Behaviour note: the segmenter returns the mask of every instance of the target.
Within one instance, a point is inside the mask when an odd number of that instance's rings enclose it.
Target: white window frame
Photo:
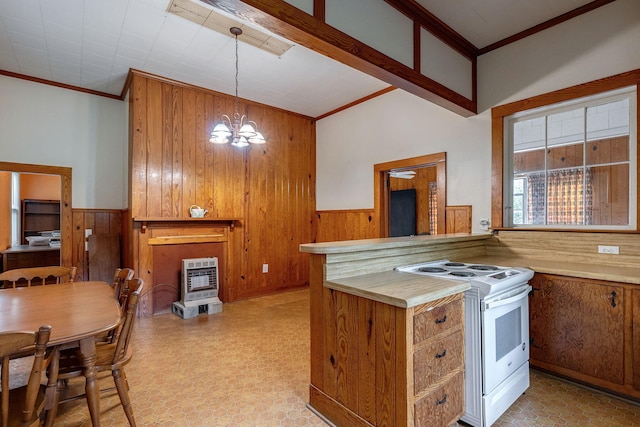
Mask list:
[[[504,118],[504,141],[503,162],[504,166],[503,185],[503,225],[510,228],[573,229],[624,230],[636,230],[637,213],[637,173],[638,168],[637,161],[637,90],[635,85],[618,89],[533,109],[519,112]],[[514,177],[513,168],[514,147],[513,142],[513,129],[516,122],[550,115],[578,108],[585,108],[625,98],[629,99],[629,186],[629,217],[627,225],[592,225],[542,224],[538,225],[532,224],[513,224],[513,181]]]

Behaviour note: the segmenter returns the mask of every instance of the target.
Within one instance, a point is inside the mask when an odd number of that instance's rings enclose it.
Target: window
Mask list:
[[[505,168],[503,190],[503,224],[508,227],[541,227],[620,229],[635,229],[636,219],[636,114],[636,88],[630,87],[516,113],[504,118],[504,138]]]

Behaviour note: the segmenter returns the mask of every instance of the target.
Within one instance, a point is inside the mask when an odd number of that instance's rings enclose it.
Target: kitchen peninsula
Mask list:
[[[300,245],[300,250],[310,254],[311,360],[310,408],[329,421],[339,426],[448,426],[458,420],[464,411],[464,323],[463,292],[470,287],[468,283],[414,275],[394,271],[394,267],[447,258],[454,259],[485,256],[485,243],[492,236],[488,234],[460,234],[360,240]]]

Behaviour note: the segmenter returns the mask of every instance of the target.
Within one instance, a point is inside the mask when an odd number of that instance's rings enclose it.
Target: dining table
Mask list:
[[[84,281],[0,290],[0,332],[13,331],[37,331],[42,324],[52,326],[48,347],[57,348],[64,346],[77,346],[83,365],[86,399],[93,427],[100,427],[100,391],[96,379],[96,337],[116,327],[119,323],[121,314],[118,302],[110,285],[101,281]]]

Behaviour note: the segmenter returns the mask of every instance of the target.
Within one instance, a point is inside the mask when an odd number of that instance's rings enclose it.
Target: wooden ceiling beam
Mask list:
[[[470,100],[415,70],[387,56],[354,38],[349,36],[325,23],[317,17],[312,16],[283,1],[261,0],[200,0],[245,21],[251,22],[293,42],[299,44],[351,67],[377,78],[465,117],[477,114],[477,104],[476,99]],[[446,43],[460,43],[451,37]],[[471,59],[475,66],[475,56]]]
[[[419,4],[413,1],[399,0],[384,0],[388,3],[411,19],[420,26],[424,28],[436,37],[469,59],[475,60],[479,53],[479,51],[475,46],[430,12]]]

